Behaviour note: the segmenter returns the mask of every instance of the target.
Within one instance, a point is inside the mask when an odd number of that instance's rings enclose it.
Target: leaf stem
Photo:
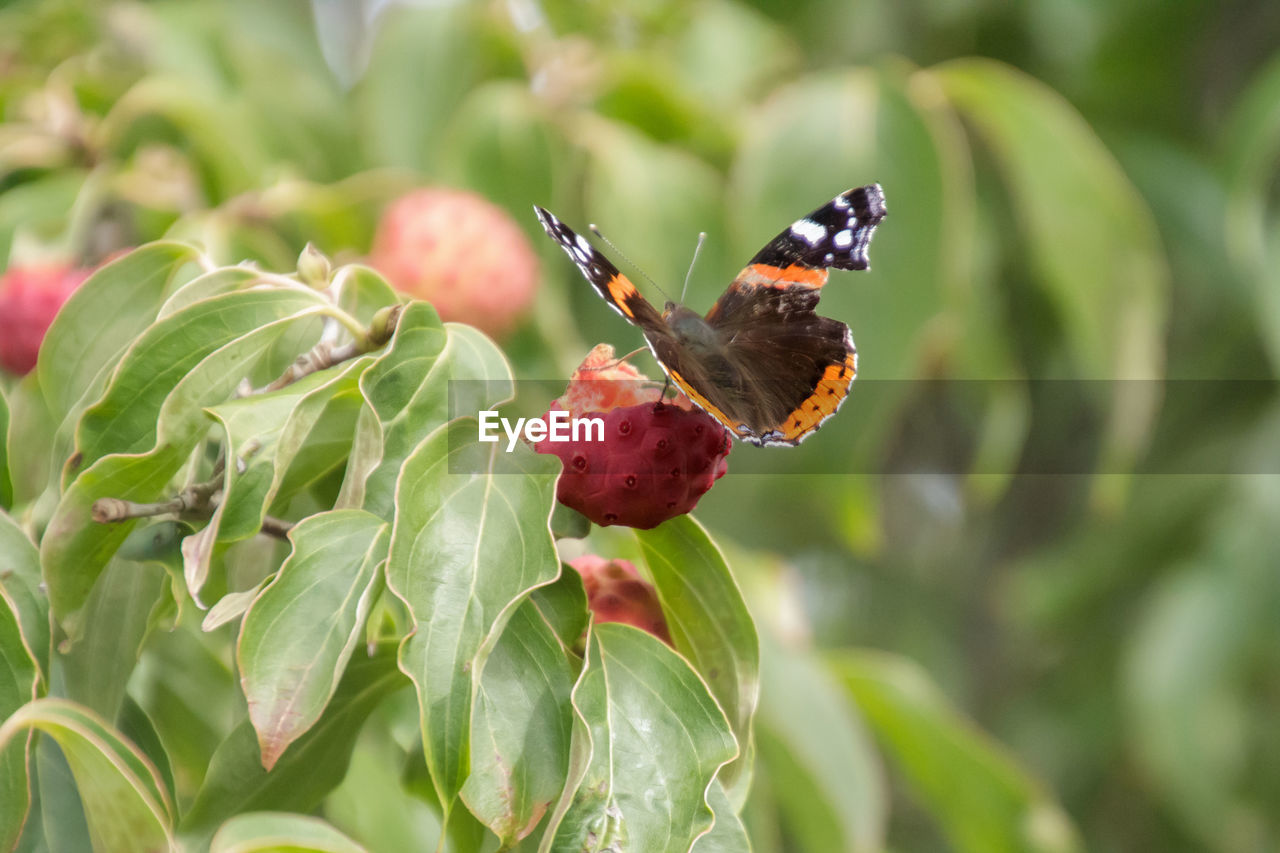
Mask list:
[[[118,498],[102,498],[95,501],[91,508],[91,516],[96,523],[116,523],[128,520],[170,514],[184,515],[189,517],[206,518],[210,516],[220,500],[222,492],[220,480],[213,480],[187,487],[169,500],[149,503],[139,503]],[[294,526],[293,522],[267,515],[263,519],[259,533],[284,540]]]
[[[249,393],[266,393],[284,388],[308,375],[379,348],[388,342],[393,334],[403,307],[398,304],[381,309],[371,321],[368,328],[360,327],[356,340],[345,344],[336,345],[328,341],[321,341],[308,352],[301,355],[276,379],[263,388],[254,390]]]

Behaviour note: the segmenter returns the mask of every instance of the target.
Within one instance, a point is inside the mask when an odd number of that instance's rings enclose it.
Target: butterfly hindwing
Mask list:
[[[763,444],[798,444],[839,408],[857,371],[857,353],[847,324],[814,313],[819,294],[817,290],[745,287],[727,294],[722,301],[725,305],[714,325],[721,335],[724,356],[735,372],[751,378],[749,423],[755,437],[746,439]]]

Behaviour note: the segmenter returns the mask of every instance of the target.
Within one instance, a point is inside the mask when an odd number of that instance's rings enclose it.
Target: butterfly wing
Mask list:
[[[718,331],[723,359],[735,380],[707,386],[695,379],[690,383],[711,405],[734,411],[739,422],[738,436],[757,444],[794,445],[801,442],[837,410],[846,397],[857,370],[857,352],[849,329],[844,323],[817,315],[816,308],[830,268],[860,270],[869,269],[868,248],[876,226],[886,214],[883,194],[878,184],[849,190],[793,224],[767,244],[739,274],[704,319]]]
[[[568,254],[584,276],[602,297],[629,322],[640,327],[647,334],[651,331],[659,333],[666,328],[661,315],[638,291],[634,284],[610,261],[599,252],[583,237],[577,234],[548,211],[535,205],[535,212],[546,233]]]
[[[733,282],[776,288],[820,289],[827,281],[828,269],[869,270],[868,249],[876,227],[886,214],[884,195],[878,183],[846,191],[806,216],[796,221],[762,248]],[[718,302],[712,313],[723,307]]]
[[[731,372],[743,378],[732,402],[725,401],[750,431],[737,430],[742,438],[753,443],[768,445],[797,445],[839,409],[857,372],[857,351],[847,324],[815,314],[819,291],[759,287],[743,301],[744,310],[722,315],[722,321],[715,324],[722,341],[721,353]]]

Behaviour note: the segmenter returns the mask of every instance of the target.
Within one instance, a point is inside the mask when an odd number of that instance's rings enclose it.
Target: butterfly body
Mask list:
[[[790,446],[800,443],[836,411],[846,397],[857,368],[857,355],[848,326],[814,312],[830,269],[868,270],[867,250],[876,226],[885,215],[884,196],[878,184],[849,190],[796,222],[766,245],[737,276],[705,316],[677,303],[668,302],[660,314],[610,261],[546,210],[534,207],[545,230],[562,247],[601,296],[628,321],[640,328],[651,351],[672,383],[740,439],[753,444]]]

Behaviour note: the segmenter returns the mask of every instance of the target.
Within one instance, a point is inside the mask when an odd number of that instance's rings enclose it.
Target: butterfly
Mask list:
[[[669,300],[660,314],[625,275],[587,241],[543,208],[535,206],[536,215],[549,236],[560,245],[599,294],[629,322],[641,329],[647,345],[670,380],[695,404],[722,423],[735,437],[757,446],[795,446],[811,434],[844,402],[857,371],[857,354],[849,327],[843,323],[814,313],[830,269],[869,270],[868,249],[876,227],[886,214],[884,195],[878,183],[846,191],[788,227],[761,249],[735,278],[705,316]]]

